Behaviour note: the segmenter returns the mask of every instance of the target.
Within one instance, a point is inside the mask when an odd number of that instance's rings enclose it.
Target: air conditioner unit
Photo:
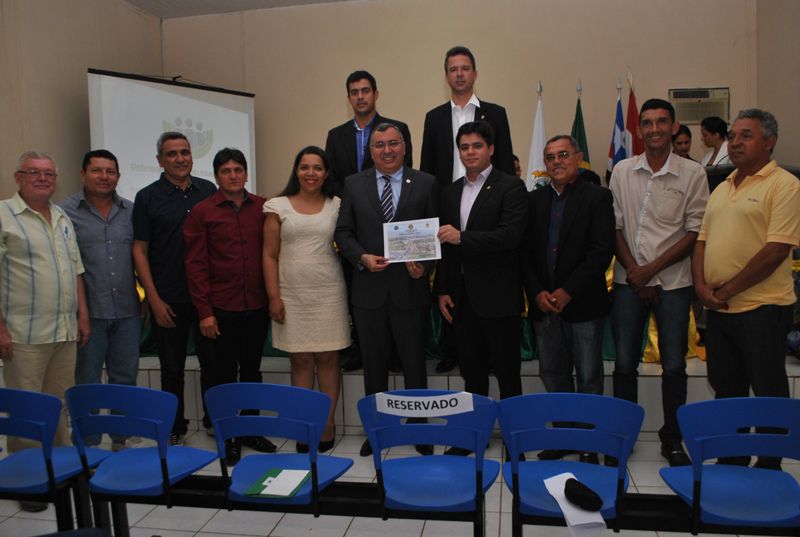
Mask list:
[[[729,124],[730,114],[730,88],[687,88],[685,89],[669,89],[669,99],[675,110],[677,120],[683,124],[699,124],[705,118],[711,116],[719,116]]]

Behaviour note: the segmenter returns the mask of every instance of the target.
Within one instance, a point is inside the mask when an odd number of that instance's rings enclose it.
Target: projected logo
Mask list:
[[[208,154],[213,144],[213,129],[208,129],[204,131],[202,122],[187,118],[183,119],[178,117],[172,122],[164,120],[162,123],[164,131],[176,131],[185,135],[191,144],[193,158],[199,160]]]

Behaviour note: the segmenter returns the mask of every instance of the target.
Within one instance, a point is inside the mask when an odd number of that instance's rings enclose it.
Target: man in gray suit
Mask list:
[[[401,132],[395,124],[383,123],[375,126],[370,139],[370,153],[375,166],[346,178],[335,238],[342,254],[354,267],[351,299],[355,324],[361,340],[360,345],[364,369],[365,391],[367,395],[388,390],[388,364],[393,340],[402,365],[406,388],[426,388],[427,384],[424,356],[424,335],[431,299],[428,276],[434,264],[416,262],[392,263],[384,257],[383,224],[392,221],[397,222],[433,217],[437,215],[438,189],[434,176],[403,166],[405,146]],[[373,453],[367,440],[360,450],[361,457]],[[432,452],[431,446],[417,446],[418,452],[425,454]]]

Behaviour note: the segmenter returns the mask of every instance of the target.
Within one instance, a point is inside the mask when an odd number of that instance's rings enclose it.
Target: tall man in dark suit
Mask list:
[[[442,195],[439,237],[442,244],[442,259],[437,269],[436,284],[440,311],[446,320],[454,326],[460,362],[460,369],[468,392],[487,395],[489,388],[489,367],[493,369],[498,381],[501,399],[521,394],[520,363],[520,315],[523,308],[519,253],[527,218],[527,199],[524,183],[517,178],[493,167],[491,157],[495,148],[492,128],[486,121],[465,123],[457,132],[457,143],[467,175],[445,189]]]
[[[537,341],[540,375],[548,392],[575,392],[575,381],[579,393],[602,394],[604,377],[601,351],[605,319],[611,308],[605,274],[614,253],[615,241],[615,225],[612,196],[609,190],[592,184],[581,177],[579,170],[583,156],[574,137],[560,134],[549,140],[544,149],[544,160],[550,180],[549,186],[529,193],[529,218],[523,255],[523,279],[529,302],[529,317]],[[568,453],[562,450],[545,450],[538,455],[543,459],[556,459]],[[582,453],[580,461],[598,463],[597,453]],[[572,375],[574,366],[576,379]]]
[[[424,356],[424,338],[430,295],[427,273],[432,269],[432,263],[392,263],[384,256],[383,223],[436,217],[438,196],[435,177],[403,166],[405,146],[400,129],[395,124],[383,123],[375,126],[370,139],[370,150],[375,166],[346,179],[335,237],[342,253],[354,267],[351,299],[356,327],[361,337],[360,349],[364,365],[365,394],[371,394],[388,390],[388,363],[393,341],[401,362],[406,388],[425,388],[427,384]],[[366,440],[359,453],[365,457],[373,452]],[[417,446],[421,454],[432,453],[431,446]]]
[[[494,152],[491,159],[492,165],[505,173],[516,175],[509,125],[505,109],[501,106],[477,99],[472,88],[477,78],[476,62],[473,53],[466,47],[456,46],[447,51],[444,64],[445,78],[451,90],[451,100],[429,111],[425,117],[420,169],[435,176],[439,184],[440,193],[449,185],[465,175],[465,169],[461,161],[454,135],[462,124],[483,119],[492,126],[495,135]],[[452,330],[445,324],[442,335],[443,358],[437,367],[438,372],[450,372],[457,364],[456,347],[453,343]]]
[[[368,71],[356,70],[348,76],[346,82],[347,95],[354,112],[354,118],[330,130],[327,137],[325,150],[330,160],[335,195],[342,197],[345,178],[375,165],[368,147],[370,137],[373,127],[382,123],[390,123],[396,125],[401,131],[405,146],[405,166],[412,168],[412,146],[410,133],[406,124],[397,120],[381,117],[376,110],[376,104],[379,94],[375,78]],[[355,326],[351,332],[352,346],[342,353],[343,361],[341,366],[344,371],[352,371],[362,368],[362,362],[358,348],[358,335]],[[352,289],[352,264],[342,261],[343,270],[349,293]],[[350,310],[351,318],[353,314],[351,306]]]

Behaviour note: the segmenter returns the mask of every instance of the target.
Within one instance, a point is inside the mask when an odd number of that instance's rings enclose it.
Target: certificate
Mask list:
[[[441,245],[437,237],[439,218],[423,219],[383,223],[384,255],[391,263],[397,262],[434,260],[441,258]]]

